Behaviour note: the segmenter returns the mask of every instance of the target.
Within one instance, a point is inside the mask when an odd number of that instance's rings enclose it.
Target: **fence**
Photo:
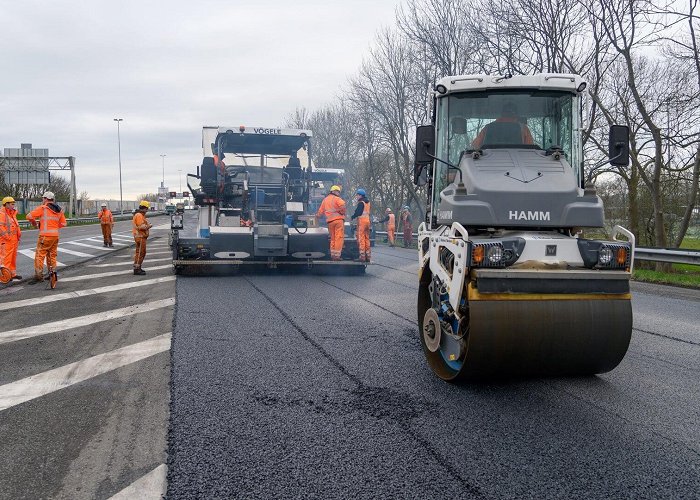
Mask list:
[[[68,226],[73,226],[78,225],[99,223],[99,219],[96,217],[86,217],[84,218],[67,218],[66,221]],[[114,214],[115,221],[131,220],[133,216],[131,213],[127,214],[126,213],[122,215]],[[25,220],[19,221],[19,226],[23,229],[27,229],[31,227],[31,224]],[[163,214],[150,212],[149,217]]]

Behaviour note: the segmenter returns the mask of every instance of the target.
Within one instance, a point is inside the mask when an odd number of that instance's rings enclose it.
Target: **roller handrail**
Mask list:
[[[66,221],[68,226],[72,226],[84,224],[98,223],[100,218],[96,217],[71,218],[67,218]],[[123,215],[119,214],[113,214],[115,221],[131,220],[134,214],[128,213],[124,213]],[[29,221],[23,220],[18,221],[20,228],[25,229],[31,229],[31,225]],[[149,216],[163,215],[165,213],[158,212],[156,213],[149,213]]]

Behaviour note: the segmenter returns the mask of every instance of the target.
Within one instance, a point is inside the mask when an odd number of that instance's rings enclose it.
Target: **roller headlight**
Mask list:
[[[501,246],[491,246],[487,251],[487,258],[490,263],[494,265],[499,265],[503,258],[503,250]]]
[[[598,259],[599,265],[604,266],[608,266],[611,262],[613,258],[613,253],[612,249],[604,245],[599,251]]]
[[[471,251],[471,267],[505,267],[506,263],[504,261],[504,249],[502,243],[498,242],[491,242],[487,243],[479,243],[473,244]]]

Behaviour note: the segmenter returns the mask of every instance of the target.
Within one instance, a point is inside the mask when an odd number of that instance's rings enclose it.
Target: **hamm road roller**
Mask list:
[[[592,183],[584,178],[581,102],[586,83],[580,76],[565,74],[541,74],[517,76],[470,75],[445,77],[438,81],[430,95],[432,124],[417,127],[414,182],[428,187],[427,219],[419,227],[419,287],[417,307],[421,343],[430,368],[442,379],[450,381],[508,376],[597,374],[614,369],[624,357],[630,343],[632,324],[630,285],[635,240],[632,233],[618,225],[603,239],[586,239],[583,232],[604,227],[604,207]],[[629,132],[627,127],[614,125],[610,129],[608,163],[623,168],[629,163]]]

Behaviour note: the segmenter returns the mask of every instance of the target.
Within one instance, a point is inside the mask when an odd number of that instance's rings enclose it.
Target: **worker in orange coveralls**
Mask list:
[[[332,185],[329,194],[325,197],[320,206],[316,215],[318,217],[325,216],[328,228],[330,239],[330,248],[331,260],[337,261],[341,260],[344,241],[344,222],[346,214],[346,205],[340,196],[341,187],[337,185]]]
[[[391,247],[395,247],[395,242],[396,220],[395,215],[392,211],[391,208],[387,208],[385,212],[385,216],[380,222],[386,222],[386,228],[388,237],[388,241]]]
[[[16,274],[16,261],[21,235],[21,230],[16,216],[15,199],[9,196],[2,199],[2,208],[0,208],[0,265],[7,269],[7,279],[1,282],[12,280],[21,280],[22,276]]]
[[[146,252],[146,244],[150,229],[153,225],[148,222],[146,215],[150,207],[150,203],[145,200],[140,202],[137,212],[134,215],[132,221],[132,233],[136,244],[135,249],[133,271],[134,275],[144,275],[147,273],[142,268],[142,264],[145,258]]]
[[[114,220],[112,212],[108,209],[106,203],[102,203],[100,212],[98,214],[98,218],[100,221],[101,228],[103,236],[103,243],[105,247],[113,247],[112,233],[112,229],[114,224]]]
[[[402,223],[403,235],[404,247],[412,247],[412,238],[413,230],[412,219],[409,206],[404,206],[402,209],[400,218]]]
[[[26,218],[33,226],[39,228],[39,234],[35,256],[34,266],[35,282],[43,281],[43,270],[45,260],[49,269],[55,270],[57,264],[56,262],[59,239],[59,229],[65,227],[67,224],[62,208],[54,202],[55,196],[53,192],[47,191],[42,195],[42,204],[27,214]]]
[[[359,256],[359,261],[364,262],[369,262],[371,257],[370,240],[370,214],[371,206],[366,194],[365,190],[360,188],[356,190],[357,204],[356,210],[350,219],[357,219],[356,237],[358,242]]]

